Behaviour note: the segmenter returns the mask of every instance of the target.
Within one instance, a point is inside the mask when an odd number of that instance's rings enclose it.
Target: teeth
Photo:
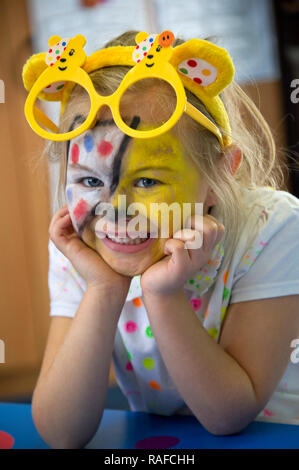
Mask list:
[[[119,238],[107,235],[107,239],[108,238],[114,242],[117,243],[129,245],[137,245],[147,240],[147,238],[140,238],[132,239],[127,237],[125,238]]]

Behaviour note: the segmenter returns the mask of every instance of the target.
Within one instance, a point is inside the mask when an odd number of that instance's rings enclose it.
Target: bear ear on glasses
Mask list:
[[[177,70],[180,75],[184,85],[192,91],[191,88],[197,92],[201,89],[207,96],[216,97],[226,86],[230,84],[234,76],[234,68],[232,60],[228,52],[224,49],[208,41],[199,39],[192,39],[174,48],[174,53],[170,62]]]
[[[182,44],[175,47],[170,62],[175,68],[180,76],[184,87],[193,93],[203,103],[207,110],[215,120],[218,127],[224,131],[223,139],[224,143],[228,143],[230,139],[226,136],[226,132],[229,137],[231,132],[228,115],[219,94],[233,81],[235,69],[231,58],[228,52],[224,49],[208,41],[200,39],[192,39]]]
[[[49,77],[49,85],[40,92],[38,97],[43,100],[50,101],[62,101],[63,93],[66,83],[63,79],[63,72],[66,70],[70,71],[82,66],[86,60],[86,55],[83,48],[86,43],[85,37],[79,34],[72,38],[62,38],[59,36],[53,36],[49,39],[48,44],[49,48],[48,52],[44,52],[35,54],[28,59],[23,68],[22,76],[25,89],[29,92],[42,73],[46,70]]]

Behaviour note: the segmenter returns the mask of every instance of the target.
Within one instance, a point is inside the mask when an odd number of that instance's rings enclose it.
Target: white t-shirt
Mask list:
[[[197,274],[185,284],[185,293],[198,318],[211,336],[217,341],[228,304],[244,301],[299,294],[299,199],[284,191],[277,191],[267,186],[251,191],[245,190],[244,195],[248,209],[248,217],[240,232],[237,247],[231,259],[223,266],[224,251],[221,241],[215,248],[209,261]],[[167,371],[152,333],[146,311],[143,305],[139,275],[132,279],[129,292],[118,323],[115,339],[113,358],[117,382],[128,400],[132,410],[151,412],[166,415],[191,413],[178,392]],[[69,261],[50,240],[49,245],[50,267],[49,266],[50,316],[59,316],[74,317],[79,306],[86,287],[84,281],[74,269]],[[299,363],[293,363],[291,359],[278,386],[263,411],[259,414],[258,419],[290,422],[297,419],[299,424]],[[216,205],[210,213],[221,221]]]

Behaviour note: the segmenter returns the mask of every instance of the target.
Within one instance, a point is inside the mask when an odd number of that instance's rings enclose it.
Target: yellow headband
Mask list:
[[[120,84],[123,89],[118,94],[123,93],[129,82],[133,83],[146,76],[161,77],[174,86],[178,97],[182,97],[184,92],[180,89],[181,84],[199,98],[222,131],[222,135],[216,135],[221,131],[210,128],[214,125],[198,110],[188,103],[181,103],[181,114],[184,110],[192,117],[213,132],[224,146],[229,145],[231,131],[228,116],[222,101],[218,95],[233,80],[234,70],[231,58],[226,50],[204,40],[192,39],[174,48],[171,47],[175,36],[169,31],[165,31],[159,35],[150,35],[144,32],[138,33],[136,37],[136,46],[116,46],[99,50],[87,57],[83,49],[86,41],[82,34],[70,39],[62,39],[58,36],[54,36],[49,40],[50,52],[33,55],[25,64],[23,70],[23,80],[25,88],[30,92],[26,101],[25,110],[26,116],[32,128],[40,135],[46,138],[52,138],[36,124],[36,118],[43,113],[33,106],[36,97],[49,101],[61,101],[61,117],[74,85],[67,80],[71,80],[84,86],[95,101],[99,100],[91,88],[91,81],[87,74],[101,68],[111,66],[132,66],[125,83]],[[55,132],[55,125],[43,115],[41,121],[50,129]],[[127,131],[128,134],[136,137],[136,131]],[[125,125],[115,119],[117,125],[121,128]],[[63,140],[63,138],[57,138],[52,137],[53,140]],[[68,139],[73,137],[69,134],[65,134]],[[154,131],[150,131],[152,136],[156,135]],[[89,126],[93,123],[90,119]]]

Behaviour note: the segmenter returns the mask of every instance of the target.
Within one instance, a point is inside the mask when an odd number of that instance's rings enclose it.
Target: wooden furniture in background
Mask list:
[[[5,103],[0,103],[0,137],[1,177],[0,192],[1,196],[0,269],[0,337],[5,343],[5,363],[0,363],[0,399],[16,399],[21,396],[30,396],[36,381],[46,340],[49,322],[49,303],[47,282],[48,260],[47,246],[49,219],[49,196],[47,165],[46,161],[39,162],[43,143],[31,130],[24,117],[24,104],[27,94],[23,87],[21,75],[23,65],[32,52],[26,4],[26,0],[0,0],[0,47],[1,51],[0,76],[5,86]]]

